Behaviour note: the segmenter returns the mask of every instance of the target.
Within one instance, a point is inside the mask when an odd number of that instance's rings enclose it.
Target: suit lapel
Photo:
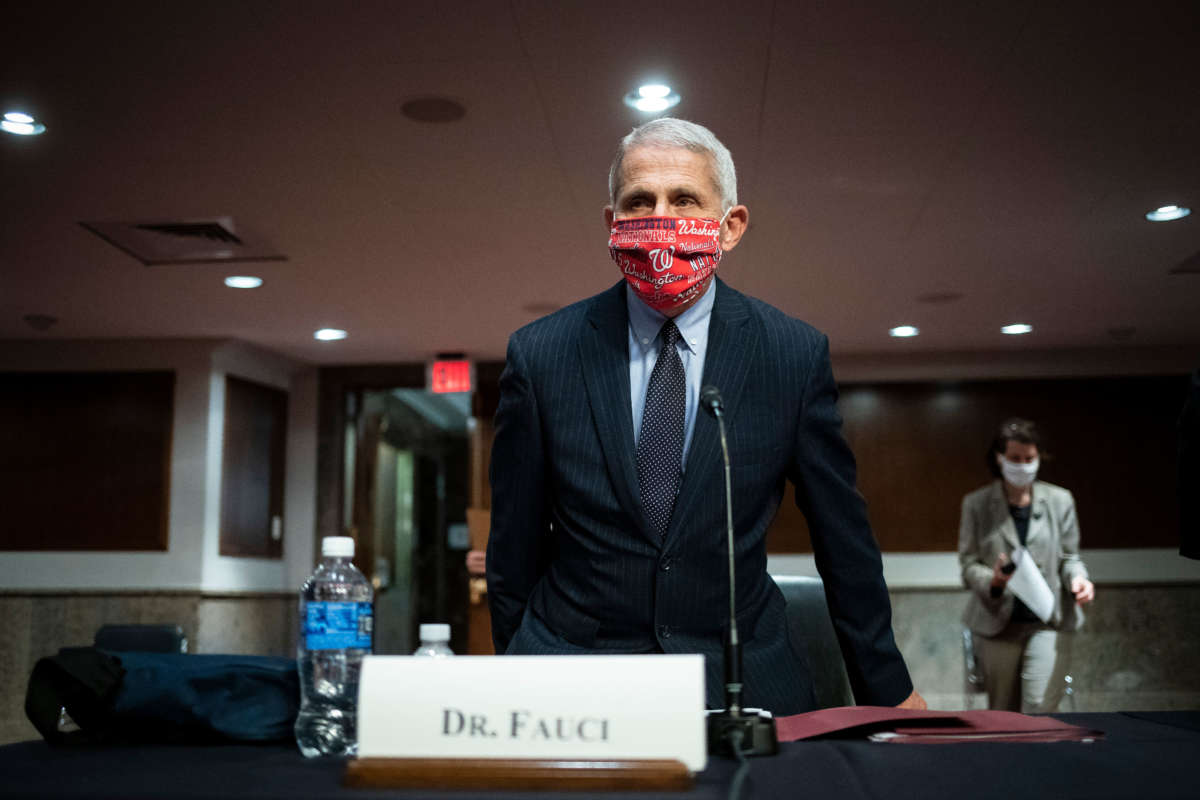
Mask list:
[[[639,530],[658,546],[660,538],[649,530],[640,498],[634,453],[629,372],[628,337],[628,320],[623,281],[611,290],[599,296],[588,314],[580,340],[581,364],[590,404],[604,455],[618,499],[637,523]]]
[[[702,386],[712,385],[720,390],[724,405],[727,430],[735,424],[737,408],[757,345],[757,333],[751,325],[749,308],[742,296],[717,279],[717,292],[710,320]],[[715,420],[700,407],[697,412],[684,475],[665,539],[667,544],[687,526],[688,512],[695,508],[705,487],[711,485],[714,477],[723,482],[718,425]]]
[[[1007,499],[1005,498],[1001,482],[996,480],[993,487],[992,498],[994,519],[999,520],[999,528],[1004,538],[1009,545],[1011,550],[1015,551],[1020,545],[1016,527],[1009,509]]]
[[[1038,492],[1036,482],[1034,486],[1033,507],[1027,537],[1027,546],[1036,539],[1045,536],[1049,526],[1048,505],[1046,501],[1044,492]]]

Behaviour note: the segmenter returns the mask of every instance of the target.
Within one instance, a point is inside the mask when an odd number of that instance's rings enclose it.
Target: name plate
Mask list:
[[[442,659],[406,656],[368,656],[362,666],[358,711],[358,755],[362,758],[532,758],[588,760],[649,759],[677,759],[695,773],[706,766],[704,661],[701,655],[591,655],[587,656],[467,656]]]

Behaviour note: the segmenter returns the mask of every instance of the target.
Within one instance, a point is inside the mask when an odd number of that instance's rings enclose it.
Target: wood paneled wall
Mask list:
[[[219,544],[221,556],[238,556],[280,558],[282,554],[282,521],[286,464],[285,455],[288,395],[285,391],[229,375],[226,379],[223,441],[220,530]]]
[[[172,371],[72,373],[44,372],[0,373],[0,507],[4,522],[0,526],[0,550],[166,551],[168,539],[168,516],[175,375]]]
[[[1069,488],[1075,495],[1084,548],[1178,547],[1178,519],[1175,504],[1176,426],[1186,393],[1187,377],[1175,376],[867,384],[842,385],[839,406],[845,422],[845,434],[859,462],[858,485],[868,501],[874,531],[884,551],[955,551],[962,495],[992,480],[984,459],[991,440],[1002,420],[1015,415],[1035,420],[1047,440],[1039,478]],[[789,493],[770,532],[769,545],[773,552],[809,552],[807,528]]]

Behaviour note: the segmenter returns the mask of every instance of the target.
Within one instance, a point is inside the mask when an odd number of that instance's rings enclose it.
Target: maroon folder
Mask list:
[[[1088,742],[1103,738],[1103,733],[1043,716],[1032,716],[1006,711],[977,710],[959,711],[936,711],[867,706],[856,706],[824,709],[777,719],[777,734],[780,742],[822,738],[868,738],[874,741],[897,743],[942,743],[976,741],[1067,741]]]

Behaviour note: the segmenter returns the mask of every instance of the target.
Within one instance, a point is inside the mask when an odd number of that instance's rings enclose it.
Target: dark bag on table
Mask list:
[[[137,652],[110,653],[90,647],[64,648],[55,656],[39,659],[32,672],[26,696],[25,713],[47,742],[54,744],[79,743],[151,743],[262,742],[291,739],[299,705],[299,680],[294,659],[241,655],[207,655]],[[80,730],[67,730],[60,722],[64,711]]]

